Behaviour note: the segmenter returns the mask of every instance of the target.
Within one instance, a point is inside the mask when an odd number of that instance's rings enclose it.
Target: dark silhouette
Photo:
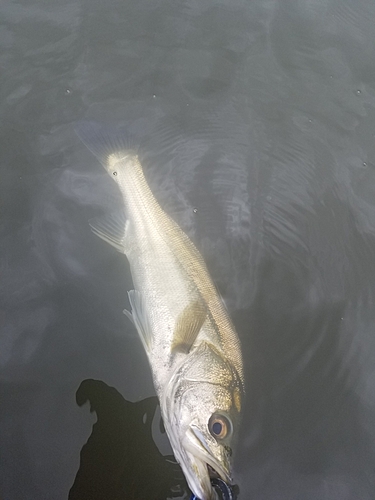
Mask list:
[[[83,447],[80,456],[80,466],[73,485],[69,493],[69,500],[164,500],[182,495],[187,489],[182,472],[172,456],[163,456],[152,439],[152,422],[158,402],[157,397],[151,397],[135,403],[125,400],[117,390],[100,381],[89,379],[82,382],[76,394],[76,400],[79,407],[89,401],[91,412],[97,412],[97,421],[93,426],[93,431],[87,442]]]

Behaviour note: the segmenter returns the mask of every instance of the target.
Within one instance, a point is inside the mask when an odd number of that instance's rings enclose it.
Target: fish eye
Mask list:
[[[210,419],[208,424],[209,430],[213,437],[219,440],[225,439],[232,431],[232,427],[231,423],[229,419],[223,415],[219,414],[213,414]]]
[[[117,176],[117,172],[115,170],[113,173],[114,176]]]

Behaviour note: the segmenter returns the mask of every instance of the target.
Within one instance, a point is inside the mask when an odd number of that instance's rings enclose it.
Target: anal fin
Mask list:
[[[151,327],[147,313],[146,308],[145,302],[144,298],[141,293],[135,290],[128,291],[129,300],[131,305],[131,313],[125,309],[124,312],[129,319],[133,322],[136,328],[141,339],[143,345],[147,353],[149,353],[151,349],[152,341],[152,332]]]
[[[127,230],[129,223],[123,210],[118,213],[111,214],[103,217],[92,219],[89,222],[91,228],[94,234],[95,234],[118,250],[120,253],[126,253]]]

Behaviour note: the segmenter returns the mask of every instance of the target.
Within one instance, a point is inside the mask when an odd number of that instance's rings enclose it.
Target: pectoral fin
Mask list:
[[[196,301],[186,307],[179,316],[176,322],[174,334],[174,339],[171,348],[171,352],[179,352],[188,353],[192,347],[202,327],[207,315],[206,307],[200,302]]]

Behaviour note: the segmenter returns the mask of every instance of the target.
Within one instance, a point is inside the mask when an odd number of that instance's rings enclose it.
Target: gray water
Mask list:
[[[375,3],[371,0],[252,0],[173,0],[80,0],[2,0],[0,7],[1,124],[0,129],[1,248],[0,279],[0,497],[4,500],[66,500],[80,464],[80,451],[90,434],[96,416],[75,403],[75,393],[83,379],[98,379],[117,389],[127,401],[139,401],[154,394],[149,368],[137,334],[122,312],[133,284],[125,258],[89,232],[88,219],[117,207],[119,200],[115,185],[74,133],[74,123],[86,119],[124,125],[143,138],[141,153],[147,178],[161,204],[196,242],[223,296],[242,341],[247,383],[247,397],[234,471],[242,500],[365,500],[375,498],[375,306]],[[170,453],[165,437],[159,436],[162,453]]]

